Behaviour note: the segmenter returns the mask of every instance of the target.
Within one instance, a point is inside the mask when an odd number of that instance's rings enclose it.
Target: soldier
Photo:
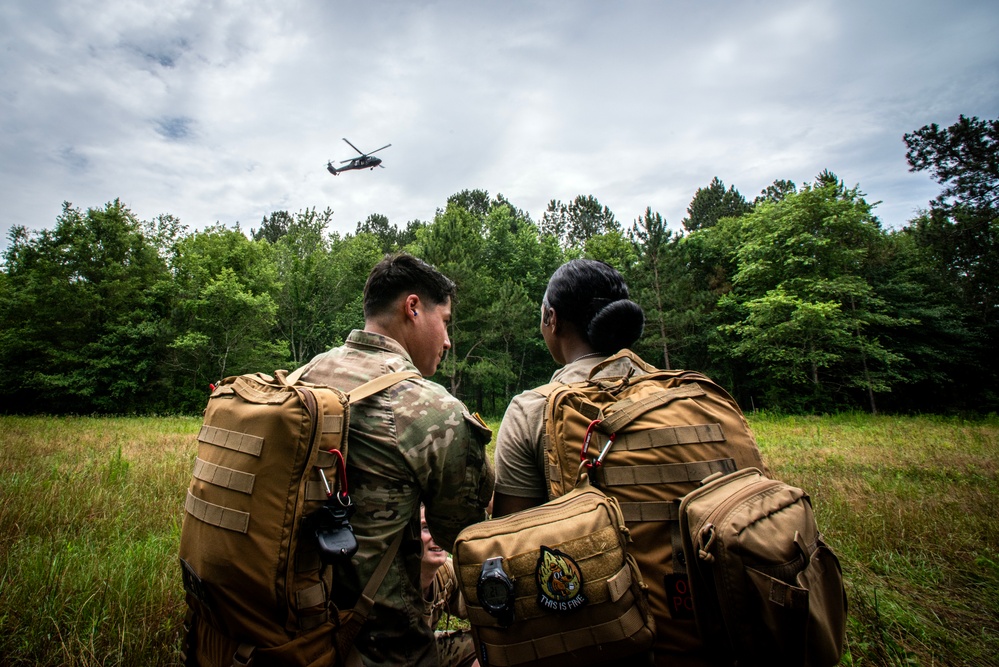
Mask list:
[[[450,552],[461,528],[486,518],[485,509],[492,495],[493,475],[483,448],[492,436],[488,428],[440,385],[425,379],[406,380],[351,407],[347,472],[349,492],[358,509],[351,521],[360,546],[351,564],[337,569],[332,599],[341,610],[351,608],[394,538],[405,530],[403,543],[375,597],[373,608],[355,643],[364,665],[438,665],[434,635],[423,617],[424,605],[420,579],[422,546],[420,524],[420,502],[425,504],[427,522],[435,542]],[[314,357],[298,375],[302,381],[332,386],[347,391],[381,375],[413,369],[426,378],[433,375],[450,345],[447,331],[456,284],[432,267],[409,254],[387,256],[372,269],[364,289],[364,329],[351,331],[345,344]]]
[[[478,667],[473,640],[469,629],[436,629],[441,619],[453,617],[468,620],[467,608],[460,591],[453,562],[448,553],[435,543],[425,520],[425,513],[421,509],[421,523],[423,546],[421,581],[425,604],[425,620],[429,627],[435,630],[438,654],[441,667]]]

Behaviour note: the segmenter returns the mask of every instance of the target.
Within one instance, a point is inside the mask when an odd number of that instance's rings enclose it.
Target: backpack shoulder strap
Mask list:
[[[414,371],[400,371],[375,378],[359,386],[348,392],[349,398],[349,402],[352,404],[369,397],[386,389],[406,379],[419,379],[423,376]]]

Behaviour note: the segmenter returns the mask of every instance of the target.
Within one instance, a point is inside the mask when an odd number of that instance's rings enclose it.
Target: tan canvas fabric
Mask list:
[[[549,498],[556,498],[572,489],[582,457],[593,461],[614,437],[600,465],[590,469],[592,484],[618,500],[633,541],[627,549],[637,561],[649,591],[649,601],[657,627],[656,658],[659,664],[708,664],[693,615],[692,602],[686,586],[679,547],[678,500],[697,487],[702,479],[718,471],[725,472],[750,467],[765,468],[754,437],[737,403],[721,387],[699,372],[657,370],[626,349],[593,367],[587,380],[567,384],[553,383],[537,390],[548,397],[544,424],[545,468]]]
[[[456,541],[454,557],[460,585],[466,601],[480,663],[499,667],[517,665],[555,666],[562,665],[586,666],[629,658],[629,664],[642,664],[648,658],[654,635],[654,623],[647,606],[641,574],[625,550],[628,534],[616,502],[584,482],[579,488],[544,505],[465,528]],[[502,567],[514,585],[513,621],[508,625],[488,613],[479,600],[477,586],[484,561],[502,555]]]
[[[765,477],[757,470],[747,469],[717,479],[688,494],[681,505],[681,528],[686,553],[690,554],[689,572],[698,623],[706,635],[715,639],[719,658],[740,665],[806,665],[810,667],[830,667],[840,662],[845,635],[847,603],[838,559],[819,534],[808,495],[800,489]]]
[[[336,618],[330,614],[329,599],[333,583],[330,568],[322,568],[315,536],[305,521],[341,490],[342,460],[348,453],[346,437],[352,401],[400,381],[420,377],[416,372],[397,373],[355,390],[352,398],[337,389],[307,384],[287,385],[281,371],[277,378],[262,374],[228,377],[213,393],[206,408],[192,480],[188,491],[179,550],[192,625],[186,652],[188,664],[222,667],[241,661],[259,665],[327,665],[334,659]]]

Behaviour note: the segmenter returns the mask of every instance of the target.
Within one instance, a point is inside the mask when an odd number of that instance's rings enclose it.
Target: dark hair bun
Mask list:
[[[597,351],[605,355],[610,355],[624,348],[629,348],[641,337],[644,327],[644,312],[638,304],[628,299],[621,299],[610,303],[596,313],[588,325],[587,335],[590,342]]]

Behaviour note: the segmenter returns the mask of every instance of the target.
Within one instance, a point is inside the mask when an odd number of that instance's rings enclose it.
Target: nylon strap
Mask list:
[[[619,504],[626,523],[662,521],[679,521],[679,504],[675,501],[652,501],[650,502],[623,502]]]
[[[374,572],[369,580],[357,602],[351,611],[350,628],[341,627],[339,633],[350,632],[350,648],[344,663],[349,667],[361,666],[360,654],[353,641],[369,615],[374,603],[374,596],[388,572],[401,544],[405,530],[397,534]]]
[[[650,410],[679,398],[686,398],[706,395],[704,389],[694,382],[661,391],[633,403],[616,411],[612,411],[613,406],[609,406],[605,413],[611,414],[600,422],[597,429],[608,435],[619,431],[636,419]]]
[[[319,605],[325,604],[327,598],[325,587],[322,582],[318,583],[295,592],[296,604],[296,609],[300,610]]]
[[[342,432],[343,420],[343,415],[327,415],[323,417],[322,433],[327,433],[336,434]]]
[[[248,667],[251,663],[256,646],[246,643],[240,643],[237,649],[233,656],[233,667]]]
[[[188,489],[185,510],[192,516],[206,523],[225,529],[246,534],[248,529],[249,519],[249,513],[234,510],[210,503],[194,496]]]
[[[724,431],[719,423],[666,427],[630,432],[618,433],[613,449],[617,451],[630,451],[647,449],[662,446],[672,446],[692,444],[699,444],[725,441]]]
[[[329,497],[326,492],[326,486],[319,481],[311,480],[307,480],[306,483],[305,495],[307,501],[326,501]]]
[[[610,487],[621,486],[698,482],[717,471],[725,474],[736,471],[735,459],[726,458],[708,461],[652,465],[616,466],[605,465],[598,468],[595,476],[597,485]]]
[[[626,564],[619,572],[606,580],[608,591],[610,601],[615,603],[619,601],[630,588],[632,584],[631,568]]]
[[[623,616],[608,622],[531,640],[526,642],[508,645],[499,645],[482,642],[490,665],[497,667],[506,667],[528,663],[573,651],[584,650],[630,637],[640,630],[646,623],[639,608],[636,604],[630,608]]]
[[[672,560],[672,565],[674,574],[687,576],[686,559],[683,547],[681,525],[679,521],[671,521],[669,526],[671,542]]]
[[[349,396],[349,402],[352,404],[378,393],[406,379],[417,379],[422,377],[419,373],[412,371],[399,371],[376,378],[361,385],[348,392]]]
[[[255,479],[255,474],[248,473],[214,464],[199,458],[196,458],[193,474],[195,478],[213,485],[251,495]]]
[[[203,425],[197,438],[201,442],[213,445],[254,456],[260,456],[264,441],[261,437],[245,433],[241,433],[207,425]]]

